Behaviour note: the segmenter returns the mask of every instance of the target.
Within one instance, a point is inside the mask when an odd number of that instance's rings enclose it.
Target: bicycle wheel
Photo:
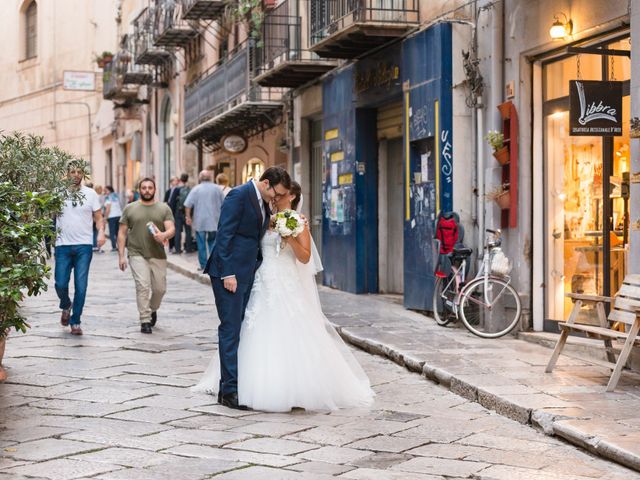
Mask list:
[[[519,296],[513,287],[503,279],[496,277],[490,277],[485,284],[485,279],[481,277],[466,285],[462,293],[460,303],[461,320],[467,329],[475,335],[485,338],[497,338],[507,334],[515,328],[520,318],[521,312],[521,302]]]
[[[448,285],[450,278],[443,278],[439,277],[436,281],[434,289],[432,307],[434,319],[438,325],[445,326],[452,321],[456,319],[456,317],[451,307],[447,302],[452,302],[455,297],[455,292],[453,292],[450,285],[443,293],[443,289]]]

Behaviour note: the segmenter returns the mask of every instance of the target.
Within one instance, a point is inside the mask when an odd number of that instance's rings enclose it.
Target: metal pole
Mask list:
[[[91,124],[92,126],[91,117],[91,109],[90,105],[86,102],[73,102],[61,102],[57,103],[59,104],[84,105],[87,109],[88,127],[89,157],[89,161],[90,169],[92,174],[94,173],[93,168],[92,140],[92,135]]]

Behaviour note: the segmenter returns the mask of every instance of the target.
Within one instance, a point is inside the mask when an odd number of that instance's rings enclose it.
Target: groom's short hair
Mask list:
[[[267,168],[261,176],[260,181],[268,180],[271,187],[272,186],[281,185],[288,190],[291,188],[291,180],[289,175],[287,171],[281,167],[274,166]]]

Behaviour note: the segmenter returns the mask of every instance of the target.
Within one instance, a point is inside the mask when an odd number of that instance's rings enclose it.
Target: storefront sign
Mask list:
[[[95,72],[71,71],[63,71],[63,88],[66,90],[89,91],[95,91]]]
[[[594,81],[572,80],[570,84],[570,136],[622,136],[622,82],[612,81]]]
[[[247,140],[243,136],[235,134],[231,134],[224,137],[221,142],[223,150],[224,150],[228,153],[235,153],[233,154],[241,153],[245,151],[247,147]]]

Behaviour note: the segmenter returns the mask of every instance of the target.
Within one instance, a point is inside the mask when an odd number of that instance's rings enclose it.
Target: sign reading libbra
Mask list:
[[[595,81],[574,80],[570,82],[570,136],[622,136],[622,82],[614,81]]]

